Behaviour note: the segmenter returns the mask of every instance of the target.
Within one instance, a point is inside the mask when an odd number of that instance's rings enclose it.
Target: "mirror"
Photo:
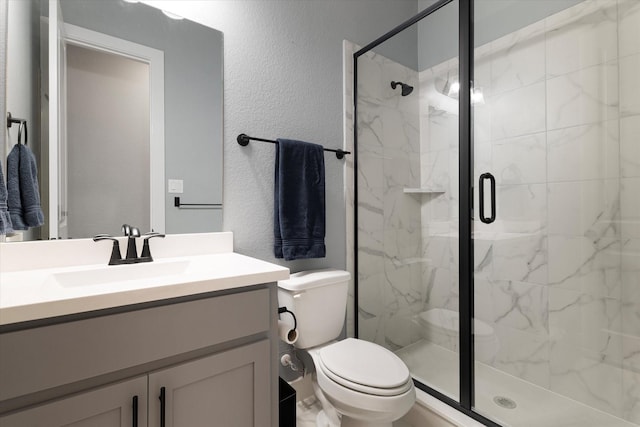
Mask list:
[[[127,222],[140,227],[143,232],[151,230],[173,233],[220,231],[222,227],[222,157],[223,37],[221,32],[185,19],[177,19],[143,3],[120,0],[97,1],[77,0],[8,0],[8,22],[7,50],[24,36],[11,30],[27,22],[32,31],[30,38],[40,42],[40,58],[31,53],[31,67],[40,68],[40,95],[31,95],[40,111],[30,112],[29,142],[38,162],[41,196],[46,226],[25,232],[24,239],[83,238],[99,233],[120,234],[120,224]],[[127,96],[134,92],[131,80],[120,66],[105,65],[109,56],[128,63],[145,76],[132,79],[138,81],[141,95],[117,104],[112,99],[118,91]],[[8,53],[6,110],[18,117],[20,94],[10,96],[12,69],[16,60]],[[60,64],[47,56],[51,51],[48,36],[52,31],[48,24],[60,22]],[[122,46],[143,47],[160,55],[159,67],[144,53],[139,54]],[[6,133],[5,156],[16,141],[16,130]],[[37,18],[45,24],[34,24],[33,13],[44,16]],[[180,207],[175,206],[174,197],[180,197]],[[101,177],[96,174],[101,169],[107,174]],[[54,96],[55,89],[59,91],[59,102]],[[133,131],[133,136],[126,136],[124,131]],[[26,3],[31,8],[31,12],[24,11]],[[32,81],[39,72],[32,70]],[[113,86],[103,86],[99,79]],[[125,172],[134,174],[127,179]]]

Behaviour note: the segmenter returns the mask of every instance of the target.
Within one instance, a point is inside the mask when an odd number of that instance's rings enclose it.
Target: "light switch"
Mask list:
[[[183,192],[183,180],[172,179],[168,179],[168,192],[174,194],[182,194]]]

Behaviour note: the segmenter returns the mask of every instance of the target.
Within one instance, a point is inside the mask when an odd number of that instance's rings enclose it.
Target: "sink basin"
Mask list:
[[[152,279],[166,276],[182,274],[186,271],[189,265],[189,261],[185,260],[165,262],[155,262],[114,266],[106,266],[102,268],[95,269],[54,273],[49,277],[49,281],[63,287],[72,287],[91,286],[117,282],[133,281],[137,280]]]

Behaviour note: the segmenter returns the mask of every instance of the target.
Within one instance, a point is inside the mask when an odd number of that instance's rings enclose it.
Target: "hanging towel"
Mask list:
[[[326,256],[325,237],[325,185],[324,152],[322,146],[305,142],[283,139],[277,139],[277,144],[275,168],[274,215],[274,234],[275,238],[274,249],[275,257],[290,260],[309,258],[320,258]]]
[[[13,232],[12,222],[8,211],[7,198],[7,190],[4,179],[1,162],[0,163],[0,235],[5,235]]]
[[[40,204],[40,199],[39,188],[37,178],[37,169],[35,157],[33,153],[28,146],[21,144],[16,144],[12,149],[7,159],[7,175],[8,207],[14,230],[25,230],[31,227],[36,227],[41,226],[44,222],[44,216]]]

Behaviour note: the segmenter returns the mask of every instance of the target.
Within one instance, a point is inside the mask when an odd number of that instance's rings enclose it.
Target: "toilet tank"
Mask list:
[[[305,271],[292,274],[288,280],[278,281],[278,302],[280,307],[285,306],[295,314],[297,321],[298,339],[294,346],[303,349],[314,347],[333,340],[339,336],[344,324],[347,304],[348,284],[350,277],[349,272],[332,269]],[[279,317],[293,326],[293,321],[290,315],[283,313]]]

